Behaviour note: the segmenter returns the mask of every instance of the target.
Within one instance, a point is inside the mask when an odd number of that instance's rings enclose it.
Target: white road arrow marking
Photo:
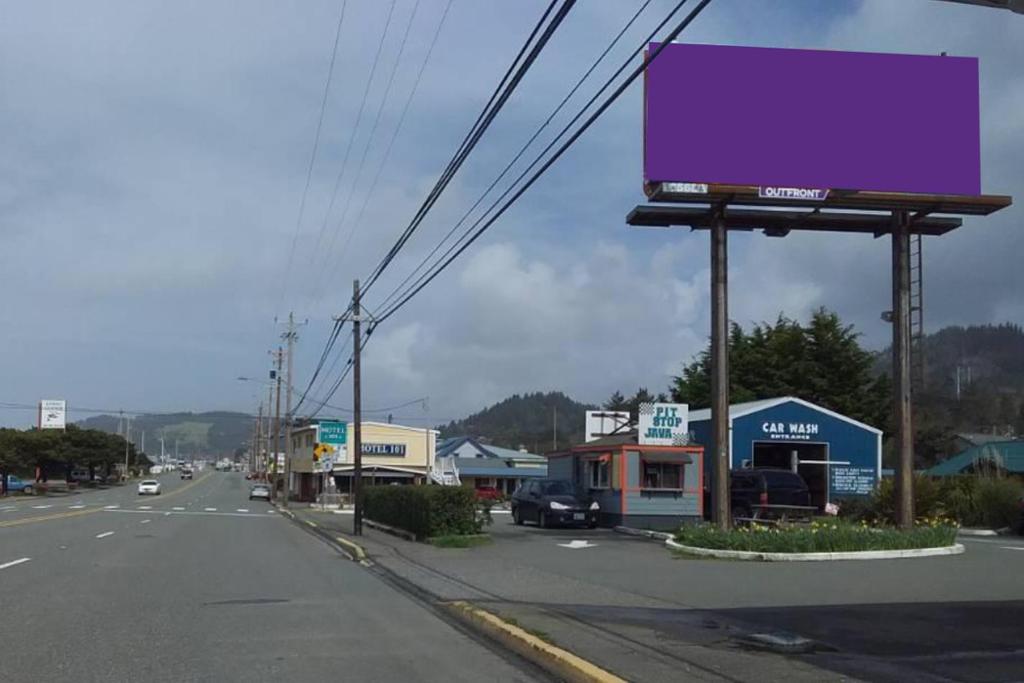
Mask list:
[[[2,564],[0,564],[0,570],[15,566],[27,562],[32,558],[25,557],[19,559]]]
[[[593,544],[586,540],[573,540],[568,543],[557,544],[562,547],[566,547],[572,549],[581,549],[585,548],[596,547],[597,544]]]

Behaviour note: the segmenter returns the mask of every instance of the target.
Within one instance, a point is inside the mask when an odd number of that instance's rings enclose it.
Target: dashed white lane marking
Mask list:
[[[50,505],[35,505],[31,507],[34,509],[48,509],[54,506]]]
[[[237,509],[236,508],[236,512],[246,513],[249,512],[249,509],[241,508]]]
[[[209,507],[204,508],[204,510],[208,512],[216,512],[217,510],[217,508]]]
[[[169,512],[163,512],[163,516],[176,516],[181,515],[190,516],[231,517],[266,518],[264,515],[255,513],[219,512],[187,511],[181,511]],[[121,509],[119,510],[106,510],[105,512],[111,513],[134,514],[153,514],[152,511],[131,510],[127,509]]]
[[[172,510],[177,511],[182,511],[186,509],[184,507],[176,506],[177,507],[172,507]]]
[[[150,506],[138,506],[136,507],[140,510],[150,510],[153,508]]]
[[[1000,546],[1001,549],[1024,551],[1024,546]]]
[[[17,506],[2,506],[4,507],[0,507],[0,511],[18,510]]]
[[[151,522],[151,519],[145,519],[140,522],[140,524],[146,524]]]
[[[118,509],[120,506],[116,504],[112,505],[108,505],[103,509]]]
[[[79,505],[75,505],[69,506],[69,509],[82,509],[86,507],[86,505],[82,504],[77,504]]]
[[[109,532],[104,532],[96,535],[95,538],[100,539],[113,535],[116,532],[112,531],[107,531]]]
[[[15,566],[30,561],[32,558],[24,557],[19,559],[8,562],[0,565],[0,570]]]

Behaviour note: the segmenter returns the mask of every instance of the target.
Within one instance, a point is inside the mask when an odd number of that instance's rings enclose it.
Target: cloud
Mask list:
[[[300,330],[295,381],[302,389],[357,276],[364,279],[417,209],[546,3],[456,2],[373,196],[366,196],[443,6],[423,2],[374,140],[368,133],[413,2],[401,0],[358,130],[355,124],[387,9],[386,3],[350,3],[304,220],[294,231],[339,4],[331,0],[298,3],[158,2],[82,4],[44,0],[9,7],[0,26],[0,128],[8,133],[0,160],[0,366],[5,402],[64,396],[74,404],[158,410],[219,408],[254,409],[258,398],[234,376],[264,373],[288,309],[310,322]],[[708,329],[708,243],[704,233],[626,228],[624,214],[641,200],[641,90],[632,88],[465,256],[374,333],[365,362],[366,406],[393,405],[429,394],[431,411],[408,414],[421,423],[465,414],[516,391],[562,389],[591,402],[643,384],[657,391],[705,342]],[[699,42],[976,55],[981,56],[984,186],[988,192],[1015,193],[1021,185],[1024,23],[1003,12],[927,0],[759,3],[719,0],[686,33]],[[877,317],[888,305],[888,242],[871,238],[793,235],[782,240],[737,233],[731,237],[731,317],[743,324],[828,306],[858,325],[873,345],[883,345],[890,331]],[[377,307],[471,204],[634,10],[633,3],[580,3],[401,255],[366,298]],[[1013,208],[989,218],[970,218],[957,233],[926,242],[926,325],[1023,319],[1024,272],[1018,267],[1020,210]],[[657,0],[595,74],[601,83],[673,3]],[[546,142],[594,90],[587,85],[541,138]],[[333,214],[326,211],[350,135],[355,135]],[[293,269],[284,273],[293,239],[296,245]],[[23,414],[0,413],[21,424]]]

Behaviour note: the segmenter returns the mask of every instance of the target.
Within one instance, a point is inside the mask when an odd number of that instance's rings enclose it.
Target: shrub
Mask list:
[[[1021,494],[1021,486],[1016,480],[991,476],[966,475],[945,479],[941,486],[943,507],[946,514],[956,519],[962,524],[968,526],[977,526],[997,529],[1015,525],[1018,515],[1018,501]]]
[[[832,522],[815,522],[808,526],[770,527],[756,525],[723,531],[712,525],[699,525],[685,526],[677,532],[675,540],[684,545],[704,548],[762,552],[832,552],[945,547],[955,543],[957,526],[948,520],[933,518],[919,523],[911,530],[905,531],[887,527],[876,527],[863,522],[856,524],[839,520]]]
[[[477,517],[475,494],[471,489],[460,487],[426,486],[377,486],[367,488],[364,493],[365,517],[381,523],[411,532],[419,541],[429,537],[474,534],[480,533],[482,523]]]
[[[916,519],[933,518],[941,514],[943,509],[942,502],[942,493],[939,485],[934,479],[921,475],[914,475],[914,514]],[[872,518],[876,521],[892,524],[896,523],[896,511],[895,478],[888,478],[881,481],[871,498],[871,510]]]

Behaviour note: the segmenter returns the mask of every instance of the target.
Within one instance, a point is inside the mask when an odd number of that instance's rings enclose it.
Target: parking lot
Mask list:
[[[1024,538],[962,539],[968,551],[959,556],[877,561],[770,563],[709,560],[674,556],[659,543],[606,529],[540,528],[533,525],[515,526],[508,514],[497,513],[489,530],[493,543],[468,549],[442,549],[368,530],[362,540],[376,563],[442,600],[470,600],[518,621],[577,653],[633,680],[678,680],[679,670],[689,670],[696,680],[822,680],[849,677],[889,681],[924,680],[1004,681],[1014,679],[1024,667],[1019,638],[1024,616]],[[748,649],[743,640],[752,633],[796,634],[812,641],[812,652],[785,656]],[[316,518],[337,520],[349,525],[351,517],[327,514]]]

